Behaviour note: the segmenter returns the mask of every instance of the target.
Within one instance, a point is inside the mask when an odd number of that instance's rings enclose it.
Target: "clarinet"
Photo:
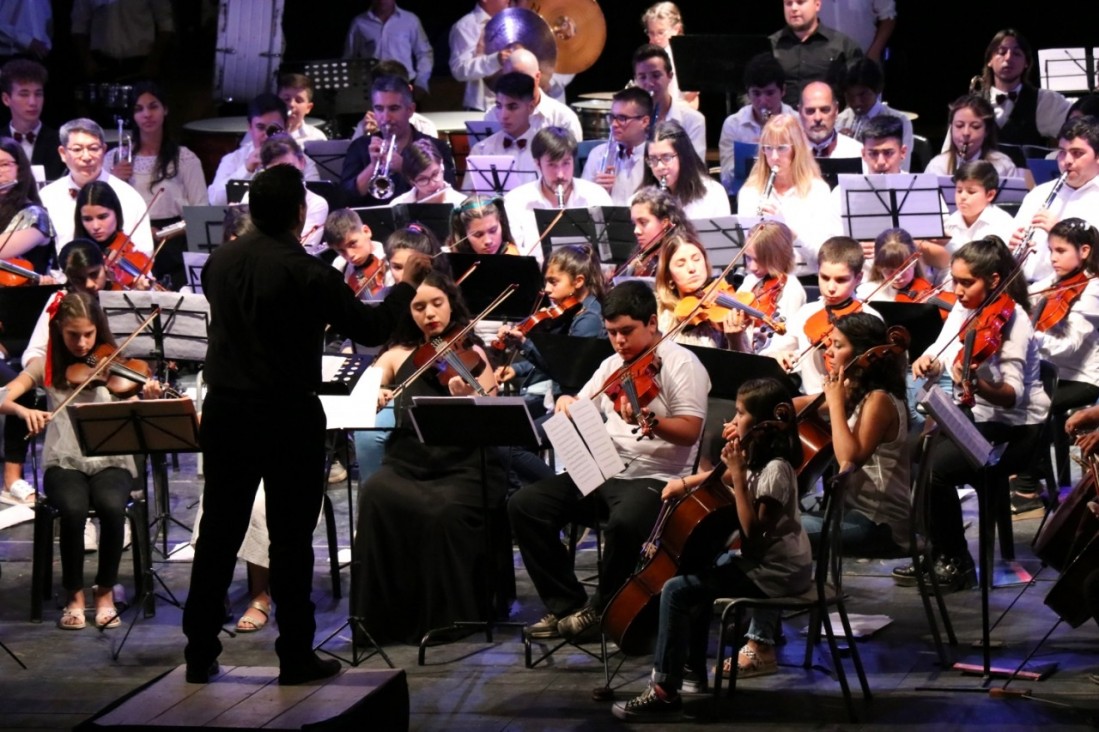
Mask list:
[[[1068,171],[1064,171],[1056,181],[1050,191],[1042,206],[1042,210],[1047,209],[1051,206],[1054,201],[1063,187],[1067,179]],[[1031,223],[1024,232],[1021,243],[1012,252],[1013,256],[1017,257],[1029,247],[1035,232],[1035,226]]]
[[[774,186],[775,179],[778,172],[778,168],[772,167],[766,184],[758,205],[757,207],[756,216],[762,216],[763,212],[763,206],[766,200],[771,196]]]

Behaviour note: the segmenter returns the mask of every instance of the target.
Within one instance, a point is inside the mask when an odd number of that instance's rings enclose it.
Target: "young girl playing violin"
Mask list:
[[[1055,224],[1049,233],[1048,244],[1053,274],[1030,287],[1031,315],[1040,356],[1057,367],[1059,380],[1050,405],[1054,413],[1062,415],[1070,409],[1093,405],[1099,397],[1099,335],[1096,330],[1099,318],[1099,230],[1080,218],[1067,218]],[[1016,513],[1042,507],[1039,495],[1039,479],[1034,470],[1028,469],[1013,479],[1012,507]]]
[[[119,287],[128,282],[130,289],[149,290],[152,284],[148,276],[140,271],[148,263],[148,257],[139,252],[126,253],[128,240],[123,229],[124,224],[121,204],[115,192],[107,183],[100,181],[91,181],[81,188],[76,201],[74,229],[78,238],[87,238],[97,243],[103,251],[109,280],[113,283],[112,287]]]
[[[374,639],[416,643],[428,629],[444,627],[455,619],[481,618],[483,611],[484,583],[493,581],[484,549],[480,451],[465,448],[426,446],[418,439],[407,412],[414,396],[469,395],[476,390],[461,377],[432,368],[406,386],[395,399],[396,427],[386,446],[386,457],[381,467],[363,481],[359,493],[359,512],[356,535],[359,575],[352,607]],[[429,349],[433,339],[446,338],[471,321],[456,286],[448,277],[431,271],[417,289],[407,321],[403,321],[389,348],[374,362],[383,372],[380,406],[391,398],[395,384],[405,384]],[[501,510],[506,482],[498,450],[487,450],[489,510]],[[468,337],[461,346],[478,367],[473,369],[475,382],[485,393],[495,393],[496,383],[484,351]]]
[[[866,280],[857,289],[857,296],[864,301],[887,301],[918,302],[923,294],[932,288],[932,284],[926,275],[922,262],[917,258],[914,264],[910,263],[911,258],[917,251],[917,244],[905,229],[895,228],[882,231],[874,241],[875,256]]]
[[[800,281],[791,275],[796,264],[796,257],[793,246],[794,237],[792,232],[784,223],[764,221],[758,224],[750,230],[745,242],[744,263],[746,274],[737,292],[751,294],[754,299],[751,306],[777,320],[786,320],[806,304],[806,293]],[[742,311],[735,311],[731,333],[741,332],[744,336],[733,346],[738,350],[764,354],[770,345],[774,331]]]
[[[957,301],[935,343],[911,365],[914,378],[936,380],[947,371],[955,384],[955,397],[972,404],[972,415],[978,429],[991,443],[1011,443],[995,470],[1014,472],[1029,458],[1029,448],[1040,436],[1050,403],[1040,381],[1038,344],[1028,314],[1029,305],[1024,279],[1016,274],[1019,266],[1002,240],[993,236],[967,243],[952,256],[951,271]],[[978,475],[952,440],[937,440],[926,459],[930,461],[930,534],[936,559],[934,567],[940,586],[954,590],[969,587],[975,579],[974,563],[968,551],[956,486],[977,481]],[[915,584],[915,569],[910,565],[892,571],[899,584]],[[973,356],[967,365],[963,346],[966,331],[976,328]],[[1002,294],[986,305],[992,293],[1002,290]]]
[[[57,625],[64,630],[77,630],[85,627],[84,562],[83,532],[89,508],[95,508],[100,522],[99,565],[95,581],[94,603],[96,627],[102,630],[120,625],[112,594],[117,578],[123,543],[124,511],[132,490],[135,470],[132,456],[85,457],[79,445],[68,410],[56,408],[79,386],[66,377],[69,367],[79,364],[100,345],[115,346],[104,315],[94,297],[84,292],[72,292],[61,300],[49,324],[49,344],[46,362],[38,360],[8,385],[8,393],[0,412],[23,420],[32,436],[46,430],[43,483],[45,495],[60,512],[60,546],[64,588],[67,594],[66,605]],[[52,413],[27,408],[15,402],[21,395],[40,386],[44,386]],[[108,402],[115,398],[104,385],[90,384],[76,396],[75,403]],[[144,396],[155,397],[160,393],[159,384],[151,379],[144,384]]]
[[[718,466],[722,484],[734,497],[741,536],[741,550],[721,553],[710,567],[700,573],[676,576],[664,584],[660,598],[660,612],[652,679],[648,689],[633,699],[615,704],[612,711],[617,718],[632,721],[652,721],[677,717],[682,708],[681,691],[704,694],[706,685],[706,650],[714,597],[728,596],[764,598],[805,592],[811,581],[811,553],[809,541],[799,519],[797,480],[794,467],[801,459],[801,448],[794,425],[776,422],[776,407],[794,412],[790,394],[784,386],[771,378],[746,381],[737,392],[735,417],[725,427],[723,436],[729,441],[722,451],[723,465]],[[738,678],[776,673],[777,663],[774,647],[780,620],[779,612],[754,610],[747,641],[738,654]],[[665,501],[679,499],[708,479],[709,473],[668,480],[660,496]],[[754,432],[753,428],[766,422],[770,424]]]
[[[445,245],[450,252],[473,252],[479,254],[520,254],[511,232],[502,199],[474,193],[457,206],[451,216],[451,232]]]
[[[844,552],[860,556],[895,555],[907,544],[910,512],[910,462],[908,458],[908,411],[906,402],[905,343],[890,343],[884,322],[868,313],[854,313],[838,318],[830,349],[833,370],[823,385],[826,407],[832,430],[832,442],[837,464],[858,466],[849,479],[841,528]],[[802,523],[814,545],[821,531],[823,514],[803,513]]]
[[[634,235],[638,243],[638,249],[615,274],[619,275],[649,277],[655,273],[661,245],[669,234],[675,233],[692,241],[700,240],[695,227],[685,215],[677,199],[667,192],[652,185],[641,189],[631,198],[630,212]]]
[[[932,241],[920,242],[924,261],[938,272],[935,281],[940,283],[949,276],[951,255],[967,242],[994,235],[1006,242],[1014,230],[1014,221],[1012,216],[993,203],[997,194],[1000,177],[993,165],[983,159],[963,164],[954,171],[952,178],[955,185],[955,198],[957,209],[944,220],[944,231],[949,240],[945,244]]]
[[[669,238],[661,248],[655,275],[655,289],[658,305],[658,325],[661,332],[668,332],[680,322],[676,312],[677,307],[684,298],[697,295],[714,280],[706,248],[676,233]],[[707,318],[681,329],[673,338],[677,343],[718,348],[729,348],[731,342],[729,334],[734,332],[733,310],[716,322]]]

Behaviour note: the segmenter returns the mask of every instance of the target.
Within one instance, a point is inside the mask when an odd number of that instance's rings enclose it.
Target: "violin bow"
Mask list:
[[[473,330],[477,323],[493,311],[505,300],[519,288],[518,284],[514,283],[507,286],[501,294],[495,299],[479,314],[447,341],[442,348],[438,348],[433,356],[392,391],[390,401],[394,400],[406,388],[430,368],[454,346]]]
[[[106,370],[120,355],[123,349],[133,341],[161,312],[160,306],[155,306],[148,317],[120,344],[116,348],[112,355],[99,361],[83,382],[75,387],[71,393],[50,413],[47,423],[52,420],[53,415],[67,407],[92,381]],[[29,439],[33,435],[28,434],[24,439]]]
[[[915,266],[922,254],[918,249],[903,261],[901,265],[893,274],[890,278],[884,280],[866,297],[861,299],[865,302],[869,302],[889,284]]]
[[[664,239],[672,233],[679,226],[669,220],[664,224],[662,228],[649,242],[644,245],[639,244],[636,250],[612,275],[612,279],[620,276],[633,266],[642,263],[646,257],[646,255],[651,253],[654,249],[659,249]]]
[[[152,207],[163,193],[165,188],[161,187],[156,190],[139,219],[132,226],[126,237],[132,243],[132,238],[137,229],[146,219]],[[113,259],[108,259],[108,266],[112,266],[117,263],[117,259],[121,256],[121,248],[113,253]]]

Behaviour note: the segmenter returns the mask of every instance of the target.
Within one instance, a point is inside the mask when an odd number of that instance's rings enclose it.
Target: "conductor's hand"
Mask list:
[[[422,282],[425,277],[432,269],[432,261],[430,257],[420,252],[409,253],[402,271],[402,282],[409,284],[414,287],[418,287]]]

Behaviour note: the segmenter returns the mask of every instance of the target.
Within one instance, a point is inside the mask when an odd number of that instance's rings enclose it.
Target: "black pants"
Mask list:
[[[90,509],[94,508],[100,523],[99,560],[95,583],[99,587],[111,587],[116,584],[124,540],[125,506],[129,502],[133,479],[128,470],[114,467],[105,469],[92,475],[55,466],[45,470],[43,487],[48,500],[59,512],[59,541],[64,589],[69,593],[84,588],[84,528]]]
[[[1070,409],[1093,405],[1099,397],[1099,385],[1069,380],[1061,380],[1051,399],[1051,411],[1056,415],[1062,415]],[[1036,459],[1019,472],[1015,482],[1015,489],[1021,492],[1037,492],[1041,490],[1040,482],[1044,474],[1043,467],[1048,469],[1049,453],[1049,445],[1042,445]],[[1051,429],[1057,429],[1055,420]],[[1051,441],[1055,437],[1050,435]]]
[[[508,512],[513,534],[520,548],[525,566],[543,602],[549,611],[560,617],[579,610],[587,601],[587,593],[577,578],[567,549],[560,540],[560,530],[569,522],[589,523],[597,516],[605,519],[603,530],[604,543],[603,566],[598,587],[590,603],[599,611],[635,570],[643,541],[651,532],[661,504],[660,494],[665,481],[645,479],[610,479],[589,496],[583,497],[569,476],[564,474],[521,488],[508,502]]]
[[[319,401],[313,394],[256,395],[212,389],[204,403],[200,437],[204,459],[203,516],[192,569],[190,588],[183,616],[183,630],[188,639],[185,655],[188,664],[209,665],[222,651],[218,635],[224,616],[224,598],[233,578],[237,553],[247,529],[255,494],[261,478],[265,486],[268,529],[270,536],[270,585],[278,616],[279,636],[275,646],[283,669],[312,656],[312,644],[315,631],[314,605],[310,598],[314,568],[312,538],[323,497],[323,469],[326,420]]]

